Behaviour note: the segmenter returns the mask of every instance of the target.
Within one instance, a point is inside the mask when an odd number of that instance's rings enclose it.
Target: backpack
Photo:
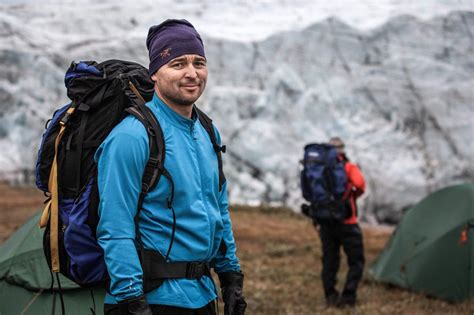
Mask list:
[[[312,218],[318,222],[329,221],[336,221],[341,222],[350,216],[350,208],[346,206],[347,195],[346,197],[347,176],[344,167],[344,161],[339,160],[337,151],[334,147],[328,144],[307,144],[304,149],[303,168],[301,172],[301,185],[304,198],[311,203],[309,214]]]
[[[156,186],[162,175],[166,177],[172,182],[170,175],[164,167],[165,147],[163,133],[157,119],[145,103],[153,98],[154,84],[150,79],[147,69],[136,63],[118,60],[110,60],[100,63],[89,61],[72,63],[65,75],[65,83],[70,103],[56,110],[46,126],[39,149],[36,166],[36,185],[48,197],[40,222],[40,227],[46,227],[43,239],[43,248],[51,272],[60,273],[81,286],[95,286],[109,280],[102,249],[97,243],[96,230],[99,219],[98,212],[100,198],[97,185],[97,166],[94,160],[94,155],[97,149],[114,127],[127,115],[133,115],[144,125],[148,135],[150,148],[150,155],[142,177],[142,190],[138,199],[136,221],[146,194]],[[220,190],[226,178],[223,173],[221,152],[225,152],[225,147],[217,144],[211,119],[196,108],[201,122],[209,135],[218,159]],[[172,195],[169,204],[170,209],[173,197]]]

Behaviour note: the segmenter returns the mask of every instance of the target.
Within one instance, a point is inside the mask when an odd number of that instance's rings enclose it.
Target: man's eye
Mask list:
[[[194,63],[195,67],[201,68],[206,66],[206,63],[202,61],[199,61]]]
[[[176,63],[172,64],[172,67],[175,68],[182,68],[183,67],[183,63],[179,62],[180,63]]]

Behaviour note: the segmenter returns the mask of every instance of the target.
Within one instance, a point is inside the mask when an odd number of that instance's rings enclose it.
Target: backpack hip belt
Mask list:
[[[200,280],[203,276],[207,276],[211,278],[211,273],[210,271],[211,267],[209,262],[169,262],[157,251],[142,249],[140,255],[144,278],[143,288],[146,293],[160,286],[167,279],[182,279],[180,278]]]

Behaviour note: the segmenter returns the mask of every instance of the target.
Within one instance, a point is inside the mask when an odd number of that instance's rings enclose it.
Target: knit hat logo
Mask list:
[[[163,59],[170,56],[171,50],[171,48],[167,48],[165,49],[161,52],[160,53],[159,55],[161,56],[161,59]]]

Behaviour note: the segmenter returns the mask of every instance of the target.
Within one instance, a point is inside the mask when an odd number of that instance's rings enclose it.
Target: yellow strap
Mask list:
[[[50,173],[48,187],[51,197],[49,208],[50,216],[49,222],[50,226],[50,241],[51,263],[51,270],[54,272],[60,272],[59,255],[59,248],[58,241],[59,235],[58,230],[59,226],[59,200],[58,181],[57,158],[59,144],[64,134],[66,127],[64,123],[60,121],[61,128],[58,135],[55,140],[55,153]],[[74,112],[74,108],[69,108],[65,115],[70,115]],[[45,214],[43,211],[42,220]]]
[[[59,222],[58,217],[59,213],[58,209],[59,205],[59,201],[57,179],[57,154],[59,142],[62,137],[64,133],[65,128],[63,125],[56,139],[55,144],[55,154],[52,165],[49,180],[49,190],[51,194],[50,219],[49,221],[50,225],[50,240],[51,262],[51,268],[53,272],[59,272],[59,258],[58,235],[58,226]]]
[[[135,86],[131,81],[129,81],[129,85],[133,93],[141,100],[145,103],[146,103],[146,102],[138,90]]]
[[[49,218],[50,209],[51,205],[51,198],[47,203],[43,211],[40,219],[39,226],[41,228],[45,228],[47,225]]]

